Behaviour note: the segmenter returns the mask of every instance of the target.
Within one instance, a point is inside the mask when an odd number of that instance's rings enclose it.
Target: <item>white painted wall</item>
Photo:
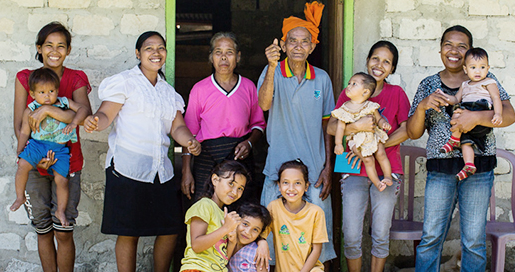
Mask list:
[[[12,214],[8,209],[14,198],[14,174],[16,170],[15,155],[16,142],[13,131],[12,120],[15,76],[18,71],[25,68],[37,68],[42,65],[34,58],[36,50],[34,45],[37,33],[42,26],[52,21],[60,21],[72,32],[72,50],[65,62],[66,67],[86,71],[93,89],[89,96],[94,111],[99,107],[97,88],[103,78],[133,67],[137,62],[134,52],[134,47],[138,35],[147,30],[156,30],[165,35],[165,0],[2,0],[0,11],[0,91],[4,97],[0,101],[0,183],[0,271],[41,271],[37,248],[36,237],[23,208]],[[104,175],[103,169],[108,131],[102,133],[92,134],[81,133],[85,163],[82,176],[82,192],[76,229],[74,233],[76,244],[76,271],[116,271],[114,252],[114,236],[101,235],[100,227],[103,204]],[[139,271],[150,271],[153,239],[143,239],[138,252]]]

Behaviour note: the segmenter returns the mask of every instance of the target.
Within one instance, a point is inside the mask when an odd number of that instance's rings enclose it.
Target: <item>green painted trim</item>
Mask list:
[[[344,46],[343,53],[344,58],[343,63],[343,84],[342,89],[346,86],[353,74],[353,70],[354,36],[354,0],[344,0],[344,21],[343,48]]]
[[[166,68],[165,73],[168,83],[174,86],[175,82],[175,49],[176,27],[176,0],[166,0],[165,7],[165,21],[166,31],[167,47],[167,51]]]

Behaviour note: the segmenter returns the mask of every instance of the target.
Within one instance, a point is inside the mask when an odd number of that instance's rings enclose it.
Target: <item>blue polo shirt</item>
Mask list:
[[[269,146],[267,159],[263,173],[274,181],[278,179],[277,172],[282,163],[299,158],[307,165],[309,172],[309,181],[313,183],[317,181],[325,163],[325,149],[322,122],[324,118],[328,119],[335,106],[332,84],[328,74],[323,70],[313,66],[306,62],[307,67],[304,79],[299,83],[289,67],[285,58],[276,68],[274,78],[274,94],[272,104],[270,109],[266,132]],[[264,80],[268,67],[266,65],[258,81],[258,92]]]

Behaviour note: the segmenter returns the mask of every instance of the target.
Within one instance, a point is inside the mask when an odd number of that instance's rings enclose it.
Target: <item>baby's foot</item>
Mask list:
[[[15,202],[11,205],[10,210],[14,212],[14,211],[18,210],[21,206],[22,205],[25,203],[26,199],[25,197],[21,198],[16,198]]]
[[[471,176],[471,175],[475,174],[476,170],[477,170],[475,166],[476,165],[472,165],[466,164],[462,170],[456,175],[456,180],[460,181],[466,178]]]
[[[391,178],[387,178],[385,177],[381,182],[388,186],[394,185],[393,184],[393,182]]]
[[[377,181],[379,182],[373,184],[377,187],[378,191],[382,192],[382,191],[386,189],[387,185],[381,181]]]
[[[56,211],[55,215],[60,221],[62,226],[69,226],[69,223],[66,218],[65,213],[64,211],[58,211],[60,210]]]
[[[447,143],[443,146],[440,149],[440,153],[448,153],[452,151],[456,148],[459,148],[460,146],[460,138],[456,138],[452,136],[451,137]]]

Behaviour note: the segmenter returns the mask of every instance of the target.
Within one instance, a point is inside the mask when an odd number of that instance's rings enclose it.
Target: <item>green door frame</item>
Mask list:
[[[343,74],[343,84],[342,88],[346,86],[353,74],[353,65],[354,43],[354,0],[344,0],[344,20],[343,51]]]
[[[165,22],[167,45],[167,53],[168,51],[166,62],[166,68],[165,73],[168,83],[174,86],[175,82],[175,49],[176,27],[176,0],[166,0],[165,7]]]

